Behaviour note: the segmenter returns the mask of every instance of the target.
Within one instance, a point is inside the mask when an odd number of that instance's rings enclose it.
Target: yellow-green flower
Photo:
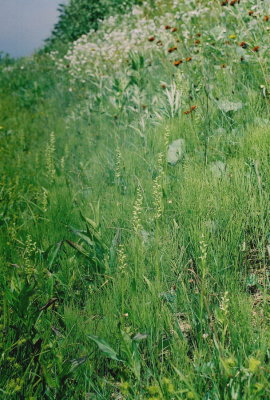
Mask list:
[[[149,393],[149,394],[154,395],[159,394],[160,392],[159,387],[155,385],[152,385],[147,388],[147,389]]]
[[[255,373],[258,369],[261,363],[260,361],[252,357],[249,360],[249,364],[248,368],[250,372]]]
[[[225,372],[227,375],[231,375],[231,368],[235,367],[236,363],[236,362],[235,358],[231,356],[232,357],[224,358],[226,359],[221,359],[221,362],[224,368]]]
[[[128,393],[130,386],[129,382],[125,381],[126,382],[121,382],[119,386],[120,386],[121,392],[124,394],[128,394]]]
[[[256,389],[257,392],[258,390],[258,392],[264,389],[264,385],[263,384],[258,382],[259,383],[255,383],[255,385],[254,385]]]
[[[163,384],[166,385],[166,391],[171,394],[173,394],[175,391],[174,386],[171,381],[171,380],[165,377],[162,380]]]

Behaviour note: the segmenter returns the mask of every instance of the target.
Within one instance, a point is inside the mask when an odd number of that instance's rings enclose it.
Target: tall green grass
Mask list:
[[[153,58],[155,72],[133,54],[123,74],[131,83],[127,86],[112,76],[111,82],[93,81],[87,84],[71,82],[68,73],[57,71],[49,56],[39,55],[16,61],[2,61],[0,121],[1,181],[0,191],[1,327],[0,399],[156,399],[270,399],[269,384],[269,187],[270,136],[269,121],[269,97],[260,89],[269,70],[268,61],[260,69],[256,63],[235,63],[229,68],[214,68],[221,61],[218,52],[210,55],[206,47],[201,63],[185,63],[179,77],[175,68],[159,58]],[[169,101],[159,81],[172,82],[175,78],[184,103],[180,113]],[[183,157],[174,165],[167,162],[168,145],[180,138],[186,142]],[[242,104],[239,109],[226,111],[217,105],[223,97]],[[155,96],[165,100],[154,112]],[[183,114],[191,105],[197,105],[194,112]],[[135,98],[137,93],[143,96],[143,102]],[[217,60],[214,64],[209,61],[210,56]]]

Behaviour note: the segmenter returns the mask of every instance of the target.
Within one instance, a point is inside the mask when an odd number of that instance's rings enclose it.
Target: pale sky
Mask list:
[[[57,9],[59,3],[65,3],[67,0],[0,0],[0,50],[10,54],[11,56],[15,57],[31,55],[33,51],[43,46],[43,40],[49,36],[54,24],[57,20],[58,14]]]

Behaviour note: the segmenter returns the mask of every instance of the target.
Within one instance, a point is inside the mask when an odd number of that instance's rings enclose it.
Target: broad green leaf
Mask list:
[[[85,363],[89,357],[87,354],[86,356],[75,359],[71,361],[70,370],[69,372],[71,373],[72,372],[81,365]]]
[[[222,111],[226,112],[226,113],[230,111],[236,111],[240,110],[243,106],[243,103],[241,102],[233,102],[226,99],[222,99],[224,100],[219,100],[217,104],[219,109]]]
[[[225,174],[226,170],[226,164],[224,162],[220,161],[214,161],[216,162],[212,162],[209,167],[210,167],[210,170],[215,177],[220,178]]]
[[[115,350],[109,346],[109,344],[104,340],[96,336],[92,335],[88,335],[88,337],[96,343],[101,351],[109,358],[118,361],[122,361],[120,362],[124,361],[120,359],[119,358]]]
[[[84,241],[90,246],[91,246],[91,247],[95,245],[95,243],[84,233],[76,229],[71,226],[70,227],[71,231],[76,235],[82,239]]]
[[[96,222],[89,218],[84,216],[81,211],[80,213],[81,217],[83,220],[85,222],[91,226],[92,226],[92,228],[96,229],[98,228],[98,224]]]
[[[107,245],[103,242],[102,238],[98,229],[99,227],[99,223],[94,221],[91,219],[87,217],[86,217],[80,212],[81,217],[86,224],[88,236],[94,242],[99,244],[104,250],[108,250],[108,249]],[[97,211],[99,207],[98,205],[97,209]]]
[[[89,258],[91,258],[89,253],[87,253],[83,247],[77,243],[75,242],[69,241],[71,240],[66,240],[67,244],[78,251],[80,253],[86,257]]]
[[[169,146],[167,154],[167,160],[169,164],[174,165],[183,158],[185,151],[185,143],[184,139],[178,139],[174,141],[169,145]]]
[[[48,269],[50,269],[54,262],[62,246],[63,242],[64,241],[60,241],[53,246],[51,250],[54,250],[50,252],[48,258]]]
[[[132,339],[132,340],[137,342],[147,339],[148,335],[146,334],[137,333]]]

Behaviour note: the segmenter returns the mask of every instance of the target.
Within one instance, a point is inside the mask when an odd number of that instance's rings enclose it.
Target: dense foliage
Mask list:
[[[65,54],[54,51],[14,61],[4,57],[0,61],[0,153],[0,400],[270,400],[270,208],[270,84],[269,79],[270,15],[269,2],[235,1],[161,1],[156,11],[146,5],[133,7],[126,15],[105,18],[98,30],[85,35],[69,45]]]
[[[140,3],[140,0],[71,0],[66,4],[61,4],[59,7],[59,18],[57,23],[54,28],[51,37],[47,40],[48,44],[52,44],[59,40],[65,42],[74,41],[82,35],[87,33],[92,29],[96,30],[98,28],[100,21],[104,19],[108,15],[119,13],[127,11],[133,3]]]

